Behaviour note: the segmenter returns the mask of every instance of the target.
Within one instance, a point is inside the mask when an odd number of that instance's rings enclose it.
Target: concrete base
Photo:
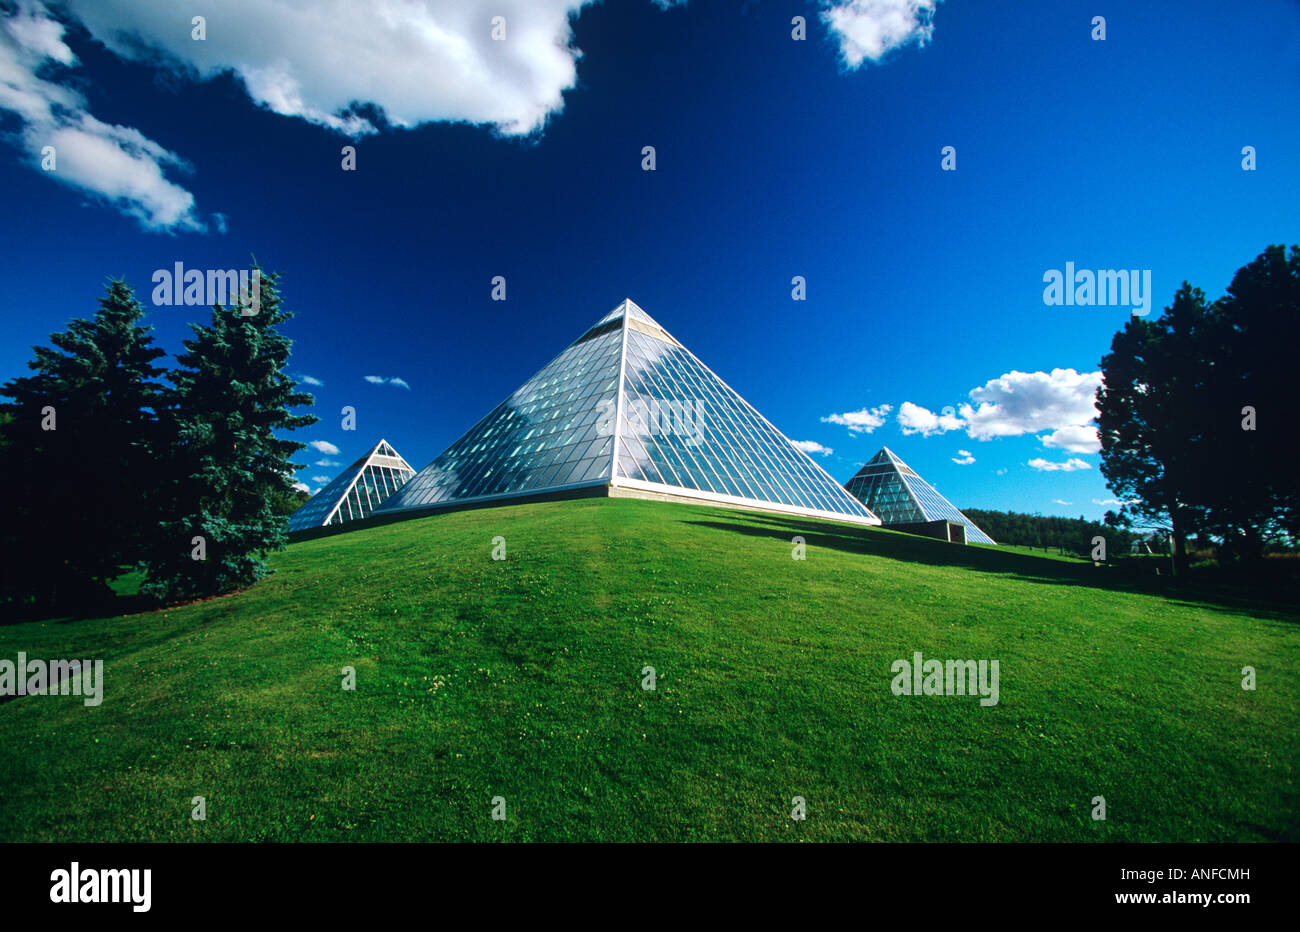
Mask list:
[[[946,520],[901,524],[890,524],[884,526],[888,529],[955,543],[966,544],[966,526],[960,523]]]
[[[795,518],[810,518],[859,525],[875,525],[852,516],[799,510],[784,506],[767,506],[762,503],[732,502],[709,497],[603,484],[531,494],[499,497],[373,514],[367,518],[289,533],[290,542],[309,540],[431,515],[471,509],[496,507],[546,501],[557,501],[598,497],[631,498],[654,501],[662,501],[776,515]]]
[[[849,515],[834,515],[822,512],[814,513],[781,506],[766,506],[760,503],[735,502],[653,490],[614,486],[608,488],[608,496],[614,498],[631,498],[644,500],[669,502],[783,516],[793,518],[810,518],[818,520],[834,521],[861,526],[880,526],[876,524],[861,520]]]

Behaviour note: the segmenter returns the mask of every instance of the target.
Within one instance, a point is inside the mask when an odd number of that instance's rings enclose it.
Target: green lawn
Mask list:
[[[87,709],[78,697],[20,697],[0,704],[0,840],[810,840],[1179,841],[1300,839],[1300,620],[1274,607],[1189,597],[1115,568],[991,548],[961,547],[874,529],[674,504],[598,499],[457,512],[293,545],[273,559],[277,573],[245,592],[180,608],[115,618],[0,625],[0,658],[103,658],[107,685],[102,705]],[[972,697],[895,697],[890,664],[919,650],[929,659],[998,659],[1001,702],[987,709]],[[207,821],[189,818],[194,795],[207,797]],[[807,538],[807,560],[791,560],[793,534]],[[492,797],[506,797],[506,822],[490,819]],[[807,799],[807,820],[790,819],[792,796]],[[342,667],[356,667],[356,691],[341,690]],[[1093,821],[1091,798],[1105,796],[1107,820]],[[657,670],[658,690],[641,689],[641,669]],[[1245,665],[1257,669],[1258,689],[1240,688]],[[506,538],[507,560],[490,559],[495,535]]]

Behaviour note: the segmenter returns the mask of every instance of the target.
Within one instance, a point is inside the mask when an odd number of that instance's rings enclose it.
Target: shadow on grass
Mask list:
[[[1247,587],[1205,583],[1194,576],[1186,581],[1153,574],[1150,562],[1122,562],[1097,566],[1090,562],[1073,562],[986,547],[960,545],[882,529],[863,528],[767,514],[748,513],[740,520],[734,512],[710,511],[710,520],[688,520],[688,524],[754,537],[770,537],[788,544],[792,535],[802,536],[808,545],[835,549],[843,552],[934,566],[953,566],[1015,577],[1026,581],[1159,596],[1178,604],[1295,623],[1300,620],[1300,607],[1278,590],[1250,591]]]
[[[0,627],[38,621],[54,624],[66,624],[84,620],[128,615],[159,608],[159,602],[134,594],[122,594],[114,593],[73,606],[67,605],[54,607],[30,605],[8,606],[0,616]]]

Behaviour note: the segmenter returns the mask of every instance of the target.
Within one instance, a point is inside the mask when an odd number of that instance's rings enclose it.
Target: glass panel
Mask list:
[[[609,475],[609,446],[614,410],[614,386],[617,381],[622,339],[621,310],[572,344],[423,470],[411,477],[385,504],[385,511],[446,501],[530,491],[586,479],[596,480]],[[588,462],[600,452],[604,450],[603,467]]]
[[[847,489],[877,515],[885,525],[947,520],[965,525],[968,542],[995,543],[933,487],[885,447],[845,484]]]
[[[624,456],[620,455],[620,474],[632,478],[644,478],[653,464],[664,477],[664,483],[784,505],[869,517],[866,508],[796,448],[735,393],[702,365],[693,355],[674,343],[628,328],[624,414],[620,427]]]
[[[407,476],[380,506],[384,511],[611,479],[612,431],[619,431],[619,476],[755,501],[870,518],[869,511],[660,327],[632,302],[624,302],[581,336],[425,468]],[[626,347],[624,379],[619,385],[620,358]],[[621,388],[623,398],[621,418],[615,403]]]
[[[368,514],[394,494],[403,482],[414,473],[409,470],[400,470],[370,462],[375,455],[400,458],[391,445],[381,443],[343,472],[289,517],[289,529],[293,531],[354,520]]]

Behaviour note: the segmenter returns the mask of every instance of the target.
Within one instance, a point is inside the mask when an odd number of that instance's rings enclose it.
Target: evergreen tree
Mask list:
[[[1133,316],[1113,339],[1110,352],[1100,360],[1105,382],[1096,395],[1103,475],[1119,499],[1131,501],[1117,513],[1121,522],[1170,527],[1172,534],[1176,573],[1185,571],[1186,537],[1205,526],[1207,499],[1213,494],[1211,485],[1222,481],[1223,470],[1214,468],[1220,452],[1214,449],[1212,412],[1219,401],[1213,389],[1217,326],[1214,311],[1201,290],[1184,283],[1160,317],[1152,320]]]
[[[1300,471],[1294,464],[1296,453],[1293,374],[1295,349],[1300,342],[1300,247],[1273,245],[1236,273],[1224,296],[1217,304],[1219,331],[1213,336],[1219,359],[1215,368],[1213,421],[1220,474],[1211,499],[1210,529],[1221,539],[1221,556],[1238,555],[1249,561],[1259,558],[1265,542],[1300,538]]]
[[[10,399],[0,415],[0,471],[6,479],[6,520],[0,524],[0,555],[4,568],[0,598],[13,608],[86,610],[110,593],[106,583],[140,559],[144,536],[156,521],[150,493],[158,481],[155,450],[160,385],[154,381],[163,371],[151,364],[164,353],[153,344],[151,328],[140,323],[146,311],[124,280],[110,281],[93,320],[74,319],[65,331],[50,335],[51,346],[34,348],[33,375],[16,378],[0,388],[0,394]]]
[[[1187,534],[1217,537],[1220,559],[1258,561],[1267,542],[1293,541],[1300,532],[1300,483],[1293,463],[1295,446],[1290,409],[1290,355],[1300,336],[1300,249],[1271,246],[1253,262],[1237,272],[1225,298],[1208,305],[1202,292],[1185,283],[1159,319],[1133,319],[1115,336],[1110,352],[1101,362],[1105,382],[1097,397],[1103,473],[1120,499],[1137,501],[1122,508],[1118,522],[1170,527],[1177,570],[1184,568]]]
[[[256,270],[260,278],[260,301],[244,294],[233,308],[214,307],[209,325],[191,324],[195,337],[185,341],[172,382],[169,427],[173,480],[166,489],[168,518],[161,522],[146,566],[147,580],[142,591],[164,599],[194,598],[244,588],[267,574],[266,555],[285,546],[288,522],[279,503],[293,492],[292,474],[299,467],[288,459],[305,445],[279,438],[276,432],[311,425],[316,417],[292,414],[290,409],[314,403],[284,371],[292,343],[277,328],[293,316],[282,307],[276,276]]]
[[[1077,519],[968,508],[962,508],[963,513],[1000,544],[1057,548],[1080,555],[1089,555],[1093,547],[1093,538],[1100,536],[1105,539],[1110,554],[1127,553],[1131,544],[1139,535],[1094,521],[1089,521],[1081,516]]]

